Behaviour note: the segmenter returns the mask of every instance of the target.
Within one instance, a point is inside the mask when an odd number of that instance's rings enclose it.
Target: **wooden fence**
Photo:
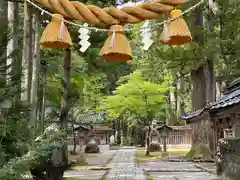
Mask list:
[[[166,140],[167,141],[167,145],[186,145],[191,144],[192,140],[192,130],[190,128],[186,127],[184,127],[172,126],[173,130],[173,131],[170,132],[169,135]],[[155,142],[159,141],[162,145],[163,142],[163,139],[161,137],[159,138],[156,133],[153,133],[152,136],[152,142],[155,141]]]

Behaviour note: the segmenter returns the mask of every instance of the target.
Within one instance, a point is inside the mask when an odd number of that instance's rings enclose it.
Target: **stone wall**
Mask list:
[[[218,142],[217,147],[216,162],[217,170],[217,174],[221,177],[226,180],[239,180],[240,174],[240,137],[236,137],[238,138],[228,138],[220,139]]]

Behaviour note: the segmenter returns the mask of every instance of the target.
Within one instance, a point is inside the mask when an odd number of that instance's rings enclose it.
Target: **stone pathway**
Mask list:
[[[99,145],[100,150],[100,154],[96,154],[96,156],[88,157],[87,158],[88,166],[97,166],[106,165],[104,164],[108,163],[109,159],[111,159],[111,157],[115,154],[116,150],[109,150],[109,146],[107,145]],[[69,150],[72,150],[73,148],[74,147],[70,145],[68,146]],[[77,146],[77,151],[79,150],[79,146]]]
[[[142,168],[137,167],[135,160],[135,151],[137,150],[132,148],[130,149],[125,148],[118,150],[115,157],[113,159],[108,165],[111,169],[106,179],[109,180],[145,180],[145,177]]]
[[[82,180],[97,180],[102,178],[107,171],[108,170],[103,170],[99,169],[102,165],[106,164],[109,160],[116,152],[115,150],[109,150],[109,149],[108,145],[99,145],[100,150],[100,154],[98,154],[94,157],[87,157],[87,159],[88,165],[82,169],[82,166],[80,166],[80,170],[70,170],[65,172],[64,174],[64,178],[66,179],[70,177],[75,178],[79,178]],[[69,146],[69,150],[73,149],[71,148],[73,147]],[[89,170],[91,169],[96,169],[94,170]],[[76,148],[79,149],[79,147]]]
[[[158,161],[150,161],[145,163],[140,166],[142,168],[146,171],[152,176],[158,180],[212,180],[216,178],[214,174],[207,172],[195,166],[195,163],[189,162],[178,162]]]
[[[73,178],[80,178],[82,180],[97,180],[101,178],[101,177],[107,172],[103,170],[99,171],[95,170],[97,171],[93,170],[95,171],[91,170],[83,170],[79,171],[68,171],[64,173],[64,178],[66,179],[70,177]]]
[[[205,168],[198,168],[195,163],[189,162],[173,162],[157,160],[151,160],[139,165],[140,166],[136,165],[135,157],[135,153],[136,149],[132,147],[124,147],[116,151],[113,151],[117,153],[107,166],[110,170],[105,180],[146,180],[146,177],[144,175],[144,171],[148,172],[152,177],[156,178],[156,180],[213,180],[217,177],[212,173],[207,172],[203,170]],[[96,180],[101,178],[108,170],[81,170],[79,171],[70,171],[66,172],[64,176],[65,178],[70,177],[77,177],[83,180]],[[109,157],[112,152],[106,152],[108,151],[106,147],[102,147],[103,154],[97,158],[92,157],[92,164],[103,163]],[[197,163],[199,165],[203,165],[206,167],[210,166],[210,164],[203,164]],[[212,170],[214,169],[211,165]]]
[[[215,177],[212,175],[206,172],[170,172],[172,173],[166,172],[152,172],[151,175],[152,176],[158,180],[215,180]]]

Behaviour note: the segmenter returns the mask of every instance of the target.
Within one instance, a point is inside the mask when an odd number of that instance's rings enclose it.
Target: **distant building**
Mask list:
[[[73,111],[70,111],[70,113],[69,120],[77,126],[78,125],[82,125],[89,128],[90,129],[90,133],[91,134],[87,135],[93,137],[96,141],[97,143],[102,144],[109,144],[110,140],[110,137],[113,130],[110,126],[110,124],[106,123],[105,116],[104,118],[104,113],[75,113],[74,115]],[[71,136],[70,139],[72,138]]]

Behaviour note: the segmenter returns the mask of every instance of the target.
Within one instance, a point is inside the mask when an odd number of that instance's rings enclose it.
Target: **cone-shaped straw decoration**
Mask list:
[[[171,45],[180,45],[191,42],[192,40],[191,32],[190,31],[187,24],[183,18],[178,16],[180,16],[182,12],[183,11],[176,9],[175,9],[170,12],[170,16],[171,20],[173,18],[179,17],[177,19],[170,22],[164,26],[164,29],[160,37],[160,39],[163,43]]]
[[[47,48],[70,48],[72,45],[72,41],[69,33],[67,28],[62,20],[63,20],[63,16],[59,14],[53,14],[51,22],[47,25],[42,35],[40,42],[41,46]]]
[[[128,61],[132,59],[132,54],[130,45],[125,35],[124,34],[124,30],[123,26],[117,25],[112,25],[110,29],[110,30],[114,32],[110,32],[108,37],[105,43],[100,52],[100,54],[105,60],[109,61],[120,62],[124,62]]]

